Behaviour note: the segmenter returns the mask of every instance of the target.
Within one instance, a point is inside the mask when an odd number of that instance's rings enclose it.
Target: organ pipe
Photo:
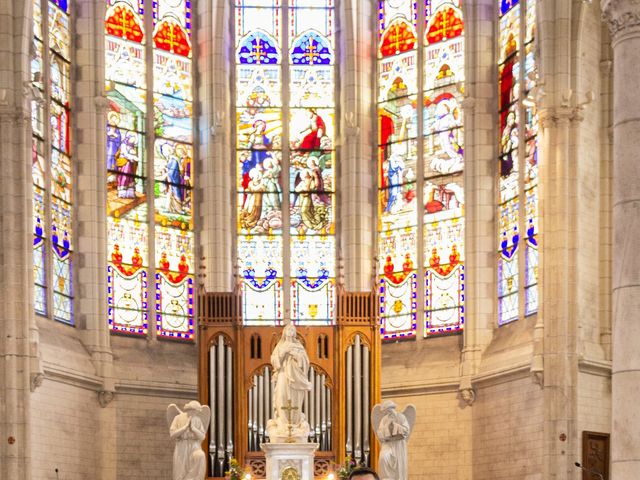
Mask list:
[[[226,417],[226,447],[227,456],[226,460],[229,461],[233,455],[233,389],[232,385],[233,377],[233,354],[231,346],[225,346],[226,354],[226,385],[225,389],[226,393],[225,403]]]
[[[225,414],[224,404],[225,370],[224,366],[225,360],[224,348],[225,348],[223,335],[219,335],[217,347],[217,368],[218,372],[217,377],[217,401],[215,406],[217,411],[217,452],[219,467],[221,472],[224,468],[224,453],[225,449],[224,428],[224,412]]]
[[[370,355],[369,348],[365,345],[363,345],[363,377],[362,381],[363,391],[363,443],[364,457],[363,461],[368,465],[369,463],[370,447],[370,443],[369,439],[370,435],[370,419],[368,414],[371,410],[369,395],[370,387],[370,368],[369,361]]]
[[[354,356],[354,408],[354,456],[357,462],[362,461],[362,385],[361,377],[362,357],[362,352],[360,335],[355,335]]]
[[[216,398],[215,396],[217,388],[216,375],[216,361],[217,357],[216,346],[214,345],[210,347],[209,354],[209,370],[210,374],[209,385],[209,400],[211,407],[211,416],[212,416],[209,429],[209,451],[212,474],[215,470],[215,465],[217,454],[216,434],[217,416],[217,412],[215,408],[216,403]]]
[[[258,436],[257,440],[258,446],[262,441],[264,430],[264,399],[265,395],[264,384],[264,374],[258,377],[258,382],[257,386],[258,390],[258,412],[257,416],[258,422],[258,427],[257,432]]]
[[[353,366],[353,346],[349,346],[347,350],[346,361],[346,451],[347,455],[352,455],[353,449],[353,426],[352,422],[353,414],[352,391],[353,380],[352,376]]]

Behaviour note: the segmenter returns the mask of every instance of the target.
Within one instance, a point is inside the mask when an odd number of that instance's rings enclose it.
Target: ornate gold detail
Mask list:
[[[281,480],[300,480],[300,475],[297,469],[293,466],[289,466],[284,469],[283,470],[281,474]]]

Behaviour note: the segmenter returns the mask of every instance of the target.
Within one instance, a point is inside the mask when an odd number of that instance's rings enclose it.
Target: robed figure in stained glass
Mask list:
[[[326,134],[326,126],[324,120],[318,114],[314,108],[309,108],[309,127],[301,133],[307,132],[302,139],[298,147],[301,150],[307,151],[320,149],[321,143],[321,138]]]

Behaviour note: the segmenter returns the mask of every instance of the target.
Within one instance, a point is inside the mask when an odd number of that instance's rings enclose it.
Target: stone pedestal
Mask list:
[[[280,480],[282,477],[285,480],[314,480],[314,454],[320,444],[314,443],[263,443],[260,448],[265,452],[266,460],[266,480]],[[290,476],[289,472],[296,472],[294,475]]]

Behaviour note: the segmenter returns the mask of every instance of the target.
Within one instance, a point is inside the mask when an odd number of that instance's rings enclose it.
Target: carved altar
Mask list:
[[[267,478],[265,454],[261,449],[261,444],[268,442],[266,427],[271,414],[271,375],[270,356],[282,332],[282,326],[242,326],[240,297],[230,293],[205,293],[199,297],[198,309],[199,323],[199,400],[212,406],[211,425],[205,442],[208,459],[208,478],[223,478],[231,457],[235,457],[241,465],[249,467],[254,478]],[[310,361],[309,380],[313,387],[304,400],[303,411],[310,425],[309,442],[318,444],[313,463],[313,477],[326,477],[334,463],[339,463],[348,455],[369,465],[378,457],[378,446],[374,438],[369,418],[372,406],[380,400],[380,343],[377,324],[375,294],[367,293],[339,293],[337,299],[337,317],[334,325],[297,326],[298,337],[305,347]]]

